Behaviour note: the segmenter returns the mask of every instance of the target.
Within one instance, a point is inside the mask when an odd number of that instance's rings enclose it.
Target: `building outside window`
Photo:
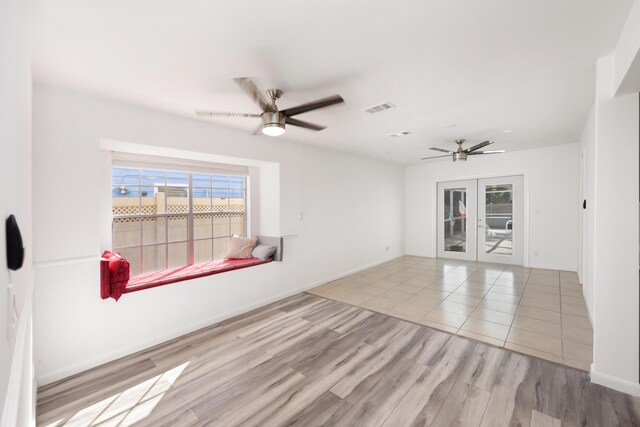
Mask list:
[[[126,167],[113,166],[112,171],[112,247],[131,263],[131,275],[156,271],[221,259],[226,255],[229,236],[234,235],[247,235],[246,176],[212,173],[176,171],[169,169]]]

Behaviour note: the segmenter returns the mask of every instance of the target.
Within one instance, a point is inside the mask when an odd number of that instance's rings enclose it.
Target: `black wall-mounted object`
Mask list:
[[[25,250],[24,250],[22,238],[20,230],[14,215],[10,215],[6,220],[6,239],[7,261],[8,268],[12,270],[17,270],[22,267],[24,260]]]
[[[586,199],[584,199],[583,202],[583,207],[582,205],[583,209],[586,209]]]

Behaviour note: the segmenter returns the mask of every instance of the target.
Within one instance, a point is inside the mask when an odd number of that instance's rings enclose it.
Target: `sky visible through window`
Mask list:
[[[166,171],[166,185],[165,181],[165,171],[145,170],[113,167],[112,172],[112,182],[114,186],[112,190],[112,197],[116,198],[123,197],[153,197],[159,186],[165,186],[188,187],[188,173]],[[193,197],[234,198],[244,197],[244,177],[222,175],[198,174],[193,173]]]

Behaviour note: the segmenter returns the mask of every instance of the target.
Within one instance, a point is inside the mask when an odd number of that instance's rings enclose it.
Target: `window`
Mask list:
[[[244,175],[203,172],[206,168],[196,168],[190,171],[173,170],[169,168],[135,167],[128,166],[127,162],[114,163],[112,170],[112,247],[130,262],[132,275],[195,264],[223,258],[227,251],[228,237],[234,234],[247,235],[246,180]]]

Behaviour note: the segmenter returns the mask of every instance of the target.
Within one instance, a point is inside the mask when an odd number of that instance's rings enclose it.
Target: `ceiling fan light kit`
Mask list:
[[[285,133],[285,128],[287,124],[317,131],[323,130],[325,127],[293,118],[292,116],[303,113],[327,107],[333,105],[343,103],[344,99],[340,95],[336,95],[279,111],[276,102],[284,93],[279,89],[268,89],[265,94],[258,89],[251,79],[245,77],[233,79],[234,81],[262,110],[262,114],[242,113],[218,112],[196,111],[197,115],[203,117],[249,117],[253,118],[257,117],[261,117],[261,125],[252,133],[256,134],[261,133],[268,136],[278,136]]]
[[[262,123],[262,133],[269,136],[277,136],[281,135],[285,133],[285,129],[286,117],[278,112],[264,112],[261,117]]]

